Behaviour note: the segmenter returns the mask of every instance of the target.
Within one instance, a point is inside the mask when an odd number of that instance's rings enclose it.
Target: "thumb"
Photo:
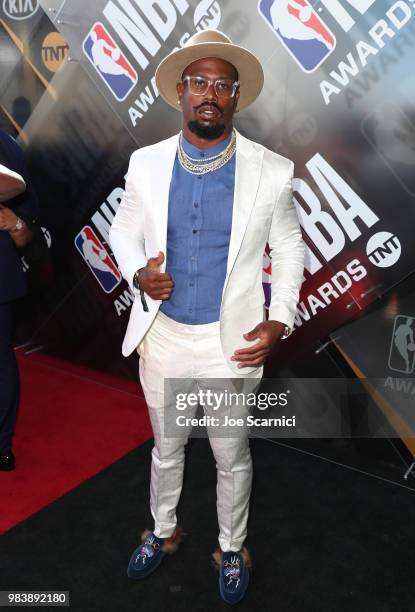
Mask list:
[[[148,260],[148,266],[155,269],[159,268],[164,261],[165,257],[163,253],[160,250],[159,253],[157,257],[153,257]]]
[[[258,324],[255,328],[244,334],[243,333],[244,338],[248,340],[256,338],[259,330],[259,326]]]

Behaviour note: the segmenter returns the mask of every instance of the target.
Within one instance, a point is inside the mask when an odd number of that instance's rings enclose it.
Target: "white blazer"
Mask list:
[[[246,341],[242,334],[251,330],[265,318],[262,278],[263,254],[268,241],[272,260],[270,319],[279,321],[292,329],[303,277],[305,250],[299,222],[292,195],[293,162],[246,138],[237,131],[235,185],[231,232],[226,275],[222,295],[220,314],[220,334],[223,353],[231,369],[239,374],[252,372],[257,368],[247,367],[238,370],[237,363],[230,360],[235,350],[250,346],[259,341]],[[139,294],[132,285],[134,273],[147,264],[147,260],[162,251],[166,257],[160,271],[165,271],[168,254],[166,252],[169,190],[179,137],[178,133],[173,137],[137,150],[131,155],[123,197],[109,232],[110,244],[122,274],[135,295],[121,352],[126,357],[136,349],[153,322],[162,301],[145,296],[150,311],[144,313]]]

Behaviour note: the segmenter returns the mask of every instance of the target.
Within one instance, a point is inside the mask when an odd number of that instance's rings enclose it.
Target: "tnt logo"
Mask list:
[[[396,235],[394,235],[388,232],[378,232],[370,238],[367,244],[366,252],[369,259],[375,266],[384,268],[392,266],[399,260],[401,253],[401,245],[399,240]]]
[[[83,42],[83,48],[84,52],[100,76],[109,88],[116,99],[120,101],[124,100],[136,85],[138,77],[136,72],[116,44],[105,28],[100,22],[95,23]]]
[[[205,29],[216,29],[219,25],[221,18],[221,9],[219,3],[215,0],[202,0],[196,7],[194,15],[194,24],[197,31]]]
[[[323,22],[307,0],[259,0],[258,10],[269,26],[304,72],[310,73],[316,70],[336,48],[336,38]]]
[[[90,226],[85,226],[75,238],[75,246],[88,265],[90,269],[101,286],[106,293],[110,293],[120,283],[122,278],[120,272],[96,235]]]
[[[389,354],[389,359],[388,364],[391,370],[407,374],[411,374],[414,370],[415,362],[415,347],[414,338],[415,318],[410,316],[399,315],[395,317]]]
[[[57,32],[49,32],[43,41],[41,50],[43,63],[49,71],[54,73],[59,70],[67,56],[69,51],[69,47],[62,35]]]

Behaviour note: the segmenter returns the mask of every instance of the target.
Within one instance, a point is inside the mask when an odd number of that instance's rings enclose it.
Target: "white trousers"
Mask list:
[[[256,390],[263,373],[263,366],[247,375],[241,367],[241,374],[234,373],[226,363],[221,347],[218,322],[199,325],[187,325],[174,321],[159,311],[151,327],[137,349],[140,356],[139,367],[140,379],[147,403],[154,436],[154,446],[152,450],[150,497],[150,508],[155,523],[154,534],[163,538],[171,536],[177,524],[176,509],[182,489],[185,453],[184,449],[192,427],[182,429],[180,438],[164,435],[165,415],[170,415],[178,409],[164,393],[164,378],[184,379],[180,383],[180,391],[187,393],[196,392],[208,384],[206,379],[232,379],[231,384],[236,380],[238,392],[248,393]],[[216,463],[217,473],[217,511],[219,527],[219,544],[223,551],[237,551],[241,549],[247,534],[247,525],[252,478],[252,462],[249,445],[248,430],[244,429],[231,437],[221,437],[213,427],[207,427],[209,439]],[[249,413],[249,406],[239,405],[230,407],[232,416],[243,417]],[[218,411],[208,406],[202,406],[206,415],[218,415]]]

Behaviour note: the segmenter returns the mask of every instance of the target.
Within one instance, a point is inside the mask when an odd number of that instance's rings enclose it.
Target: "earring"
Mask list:
[[[180,106],[181,103],[181,100],[179,99],[178,98],[177,102]]]

